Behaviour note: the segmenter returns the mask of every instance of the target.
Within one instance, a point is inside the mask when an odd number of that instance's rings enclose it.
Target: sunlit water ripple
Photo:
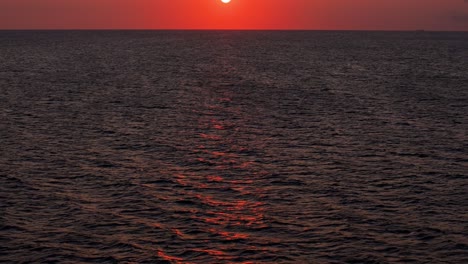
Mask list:
[[[29,32],[3,31],[0,37],[0,263],[73,263],[77,262],[118,263],[468,263],[468,135],[468,33],[388,32],[268,32],[152,31],[131,32],[77,31]]]

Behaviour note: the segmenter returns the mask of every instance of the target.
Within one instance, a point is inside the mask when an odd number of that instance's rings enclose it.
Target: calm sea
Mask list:
[[[15,263],[468,263],[468,33],[394,32],[166,31],[1,31],[0,36],[0,262]]]

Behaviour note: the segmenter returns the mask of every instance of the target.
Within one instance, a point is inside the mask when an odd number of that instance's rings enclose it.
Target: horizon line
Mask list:
[[[335,31],[364,32],[453,32],[468,33],[468,30],[444,30],[422,29],[306,29],[296,28],[292,29],[272,28],[268,29],[260,28],[250,28],[246,29],[238,28],[0,28],[0,31]]]

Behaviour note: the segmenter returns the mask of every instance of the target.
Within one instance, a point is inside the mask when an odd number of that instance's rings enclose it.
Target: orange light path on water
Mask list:
[[[191,246],[187,251],[203,253],[198,255],[211,259],[215,263],[233,261],[239,257],[232,253],[232,248],[224,248],[223,244],[228,243],[232,246],[243,248],[247,246],[249,240],[255,240],[262,236],[255,232],[267,226],[265,219],[266,208],[260,197],[263,192],[259,180],[267,172],[261,169],[261,165],[254,161],[252,156],[242,154],[254,150],[261,142],[250,142],[248,138],[242,135],[246,126],[242,109],[236,106],[233,92],[227,89],[223,92],[213,92],[207,86],[205,98],[209,98],[208,102],[203,103],[199,108],[192,110],[197,117],[198,137],[197,144],[189,148],[192,153],[190,163],[200,164],[205,170],[194,170],[189,167],[181,167],[172,173],[172,179],[184,189],[181,193],[188,204],[178,209],[185,212],[193,224],[190,229],[180,225],[166,226],[164,230],[170,230],[177,238],[187,243],[191,240],[197,241],[209,238],[210,243]],[[184,257],[168,244],[166,248],[158,248],[158,257],[173,263],[184,263],[191,260]],[[268,251],[270,250],[249,246],[249,250],[256,252]],[[230,190],[227,194],[222,190]]]

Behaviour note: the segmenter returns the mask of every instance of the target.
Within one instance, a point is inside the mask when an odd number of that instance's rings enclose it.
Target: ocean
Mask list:
[[[279,31],[0,31],[0,263],[461,263],[468,262],[468,33],[453,32]]]

